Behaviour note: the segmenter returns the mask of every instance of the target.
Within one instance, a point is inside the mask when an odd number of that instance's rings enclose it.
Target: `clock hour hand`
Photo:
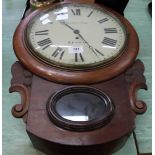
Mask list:
[[[68,27],[69,29],[73,30],[74,33],[75,29],[73,28],[65,22],[59,22],[61,23]]]
[[[60,22],[63,24],[73,31],[74,33],[80,35],[80,31],[77,29],[72,28],[71,26],[64,22]],[[82,36],[81,35],[81,37],[82,37]],[[83,39],[84,41],[84,38]]]

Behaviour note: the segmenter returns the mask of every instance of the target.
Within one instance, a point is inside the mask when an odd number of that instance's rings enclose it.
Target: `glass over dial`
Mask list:
[[[64,67],[76,69],[82,69],[92,67],[96,67],[104,64],[114,59],[121,54],[126,41],[126,33],[124,27],[121,23],[118,18],[113,15],[110,12],[102,10],[104,9],[93,5],[83,4],[62,4],[53,8],[49,8],[49,9],[40,13],[32,19],[27,28],[26,35],[27,35],[26,39],[27,45],[31,53],[42,61],[55,66],[60,67]]]

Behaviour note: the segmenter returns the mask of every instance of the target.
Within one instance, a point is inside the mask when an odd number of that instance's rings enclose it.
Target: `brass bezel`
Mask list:
[[[58,0],[50,0],[42,1],[34,0],[30,0],[31,7],[34,8],[39,8],[47,6],[52,4],[53,3],[60,1]]]

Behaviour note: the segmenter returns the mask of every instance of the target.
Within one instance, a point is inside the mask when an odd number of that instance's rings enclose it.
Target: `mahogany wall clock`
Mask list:
[[[144,69],[143,63],[139,60],[135,60],[139,49],[139,44],[136,32],[130,23],[121,15],[113,10],[91,0],[67,1],[53,3],[47,6],[39,8],[34,11],[30,11],[28,15],[21,21],[16,30],[14,35],[13,42],[14,51],[19,61],[12,66],[12,72],[13,78],[11,82],[10,92],[19,91],[22,96],[22,103],[15,105],[12,109],[12,114],[18,118],[23,118],[26,124],[26,130],[34,146],[47,154],[62,155],[82,154],[101,155],[108,155],[122,146],[135,128],[135,121],[136,114],[140,114],[146,112],[146,104],[142,101],[138,101],[136,97],[137,90],[141,88],[146,89],[145,79],[143,75]]]

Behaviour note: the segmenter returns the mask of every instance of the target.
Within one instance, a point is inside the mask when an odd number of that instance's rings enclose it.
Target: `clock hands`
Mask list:
[[[85,42],[95,55],[97,55],[94,48],[86,41],[80,33],[77,33],[80,38]]]
[[[103,56],[104,56],[104,54],[95,48],[90,45],[83,37],[79,32],[78,35],[88,46],[96,56],[98,56],[97,53]]]
[[[70,29],[81,38],[84,42],[85,43],[86,43],[93,53],[97,56],[97,52],[98,53],[103,56],[105,55],[101,54],[103,53],[98,50],[92,47],[84,38],[80,33],[81,32],[77,29],[75,29],[66,23],[64,22],[60,22],[69,28]]]
[[[59,22],[63,24],[72,30],[73,30],[74,33],[75,29],[71,27],[71,26],[64,22]]]
[[[80,35],[80,31],[71,27],[71,26],[64,22],[60,22],[62,23],[69,28],[76,34]]]

